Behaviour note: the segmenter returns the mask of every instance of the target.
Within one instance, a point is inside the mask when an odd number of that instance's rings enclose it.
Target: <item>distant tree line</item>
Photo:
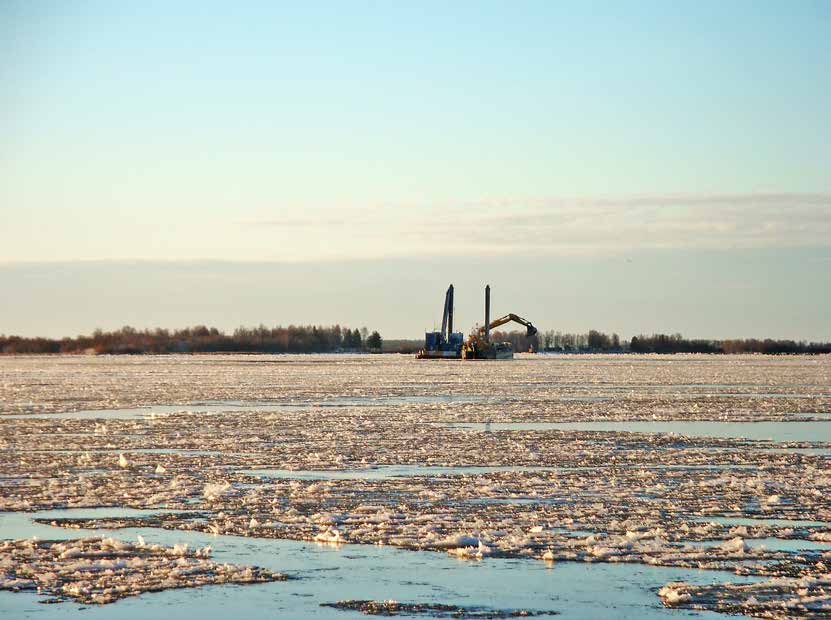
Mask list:
[[[415,354],[425,346],[424,338],[420,339],[384,339],[382,345],[382,352],[387,353]]]
[[[525,331],[511,331],[507,332],[501,331],[491,331],[490,336],[491,342],[510,342],[515,352],[525,352],[531,350],[536,351],[540,350],[539,335],[528,337]]]
[[[253,328],[239,327],[230,336],[214,327],[198,326],[172,331],[160,328],[140,330],[127,326],[115,331],[96,330],[92,335],[58,339],[0,336],[0,353],[11,354],[68,353],[129,354],[151,353],[155,354],[185,352],[201,353],[222,352],[289,353],[316,353],[346,351],[380,351],[384,341],[377,331],[369,332],[367,328],[351,329],[339,325],[329,326],[308,326],[268,327],[261,325]]]
[[[609,335],[597,330],[591,330],[586,333],[563,333],[559,331],[549,330],[539,336],[545,350],[553,351],[574,352],[590,351],[595,352],[621,352],[626,348],[617,333]]]
[[[0,335],[0,354],[96,353],[105,354],[250,352],[255,353],[281,353],[374,352],[413,353],[424,345],[422,340],[384,340],[377,331],[369,332],[368,328],[352,329],[338,325],[328,326],[308,326],[268,327],[261,325],[253,328],[241,327],[229,335],[214,327],[198,326],[178,330],[156,329],[138,330],[128,326],[109,332],[97,330],[91,335],[57,339]],[[730,339],[726,340],[686,339],[680,334],[637,335],[628,341],[620,338],[617,333],[607,334],[598,330],[591,330],[585,333],[566,333],[550,330],[528,337],[525,331],[491,331],[491,340],[511,343],[515,351],[536,351],[590,353],[703,353],[726,354],[751,353],[774,354],[831,354],[831,343],[765,339]]]
[[[686,339],[679,334],[670,335],[662,334],[634,336],[629,343],[629,351],[636,353],[721,353],[728,354],[751,353],[774,354],[831,354],[831,342],[812,342],[788,340],[760,339],[736,339],[720,340]]]
[[[621,352],[644,353],[702,353],[725,354],[753,353],[772,354],[824,354],[831,353],[831,343],[765,339],[733,339],[723,340],[701,339],[688,339],[679,334],[664,334],[638,335],[627,341],[620,338],[617,333],[607,334],[595,329],[583,334],[562,333],[550,330],[543,333],[540,337],[544,350],[564,352]]]

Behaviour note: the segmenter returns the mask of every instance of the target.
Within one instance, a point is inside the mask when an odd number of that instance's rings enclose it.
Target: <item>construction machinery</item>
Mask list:
[[[488,326],[488,332],[507,323],[513,321],[527,327],[526,336],[530,337],[536,334],[537,330],[530,322],[523,318],[511,313],[493,321]],[[479,330],[485,331],[484,327]]]
[[[490,287],[488,284],[485,289],[485,321],[483,326],[473,332],[462,347],[462,359],[513,359],[513,346],[509,343],[495,343],[491,341],[490,331],[510,322],[515,322],[526,327],[526,334],[529,338],[537,333],[537,329],[527,320],[515,314],[510,313],[490,322]]]
[[[475,329],[466,342],[461,332],[453,332],[454,304],[454,288],[452,283],[446,292],[441,331],[426,332],[425,337],[425,347],[415,357],[422,359],[513,359],[513,346],[509,343],[491,343],[490,331],[510,322],[515,322],[526,327],[526,334],[529,338],[537,333],[537,329],[527,320],[515,314],[510,313],[492,321],[490,319],[490,285],[485,286],[485,321],[483,326]]]
[[[453,332],[454,308],[454,287],[451,283],[446,293],[442,319],[442,326],[441,331],[425,332],[425,347],[417,355],[417,359],[460,359],[464,338],[463,332]]]

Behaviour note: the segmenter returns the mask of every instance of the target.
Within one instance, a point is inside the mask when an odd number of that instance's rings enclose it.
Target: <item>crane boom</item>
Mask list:
[[[446,291],[445,301],[442,318],[442,323],[441,336],[444,342],[449,342],[451,333],[453,332],[453,317],[454,295],[454,288],[452,283]]]
[[[451,290],[449,287],[446,293],[442,317],[441,338],[446,341],[447,333],[447,328],[449,307],[450,303]]]
[[[529,337],[534,335],[537,333],[537,329],[527,320],[519,316],[512,313],[509,314],[494,320],[485,327],[480,328],[480,332],[483,334],[500,326],[512,321],[520,324],[526,327],[527,331],[526,335]]]

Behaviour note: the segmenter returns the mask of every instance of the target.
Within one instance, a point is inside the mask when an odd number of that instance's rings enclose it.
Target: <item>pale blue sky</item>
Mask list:
[[[208,320],[224,328],[244,323],[352,322],[378,326],[389,336],[414,336],[433,323],[448,281],[466,282],[472,308],[485,280],[511,293],[510,311],[543,317],[541,326],[566,329],[675,330],[699,336],[762,335],[831,338],[829,320],[817,308],[831,306],[831,116],[831,2],[456,2],[385,3],[25,2],[0,1],[0,285],[14,302],[0,304],[0,332],[59,335],[124,324],[176,326]],[[280,300],[245,292],[242,261],[265,278],[264,288],[294,283]],[[616,265],[624,262],[629,282],[647,281],[669,267],[678,275],[650,307],[656,291],[621,283]],[[69,311],[78,283],[114,299]],[[346,281],[380,289],[379,294],[340,296],[334,304],[320,291],[337,290]],[[706,283],[708,310],[686,297],[707,272],[719,275]],[[215,307],[203,285],[213,279],[236,296],[235,304],[219,289]],[[568,283],[569,295],[541,294],[547,282]],[[410,273],[420,301],[405,304]],[[614,298],[598,300],[594,290],[599,281]]]

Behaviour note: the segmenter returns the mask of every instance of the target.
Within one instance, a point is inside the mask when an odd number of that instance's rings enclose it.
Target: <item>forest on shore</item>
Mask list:
[[[56,354],[60,353],[113,354],[216,353],[332,353],[336,352],[413,353],[423,347],[423,340],[408,339],[384,340],[378,331],[369,331],[366,327],[352,329],[338,325],[328,326],[309,326],[267,327],[262,325],[254,328],[239,327],[228,335],[215,327],[197,326],[178,330],[156,329],[138,330],[129,326],[113,331],[96,330],[92,335],[54,339],[39,337],[0,336],[0,354]],[[583,333],[566,333],[551,330],[529,337],[521,331],[495,331],[490,335],[493,342],[511,342],[515,351],[533,351],[555,353],[693,353],[726,354],[758,353],[763,354],[831,354],[831,342],[814,342],[768,339],[728,339],[722,340],[688,339],[679,334],[637,335],[628,340],[596,330]]]
[[[161,328],[141,330],[126,326],[118,330],[107,332],[98,329],[92,335],[53,339],[38,337],[30,338],[0,335],[0,353],[13,354],[83,353],[98,354],[228,353],[232,352],[263,353],[379,352],[384,341],[377,331],[369,332],[366,327],[351,329],[339,326],[309,326],[267,327],[263,325],[253,328],[240,327],[229,335],[214,327],[198,326],[173,331]]]
[[[524,332],[497,333],[493,334],[493,340],[510,341],[516,351],[538,351],[572,353],[659,353],[664,354],[683,353],[738,354],[756,353],[763,354],[831,354],[831,342],[811,342],[782,339],[688,339],[679,334],[655,334],[634,336],[628,341],[620,338],[616,333],[609,334],[596,330],[591,330],[586,333],[566,333],[550,330],[528,338]]]

